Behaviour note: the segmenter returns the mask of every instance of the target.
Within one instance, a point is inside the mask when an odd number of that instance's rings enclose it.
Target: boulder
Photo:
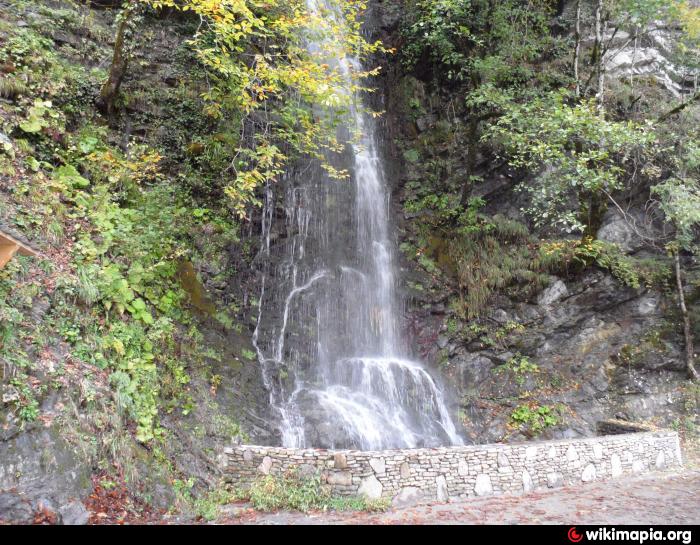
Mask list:
[[[493,489],[492,485],[491,480],[488,474],[479,474],[476,479],[474,491],[477,496],[482,496],[489,495],[493,493]]]
[[[86,525],[88,522],[90,517],[90,513],[81,502],[75,501],[62,506],[58,511],[61,517],[61,522],[65,525]]]
[[[447,483],[445,476],[441,475],[436,478],[436,494],[438,502],[449,502],[449,493]]]
[[[365,497],[369,499],[377,499],[381,498],[383,490],[383,486],[377,479],[375,476],[372,475],[363,479],[362,480],[358,490],[358,494]]]
[[[541,292],[537,299],[537,303],[542,306],[549,306],[568,296],[569,292],[567,287],[563,281],[559,279],[554,279],[550,285]]]
[[[400,489],[392,501],[392,506],[397,507],[403,507],[416,504],[424,497],[423,492],[419,488],[408,486]]]
[[[58,523],[64,509],[69,516],[78,511],[74,503],[86,497],[92,489],[91,473],[92,468],[88,460],[83,459],[62,437],[61,430],[56,427],[45,428],[37,426],[16,434],[0,435],[0,492],[0,519],[10,522],[31,522],[33,513],[41,509],[54,514]]]
[[[632,225],[615,210],[611,210],[605,215],[602,225],[597,233],[597,238],[602,241],[617,244],[623,252],[633,252],[639,250],[642,246],[642,242],[638,235],[636,234]]]

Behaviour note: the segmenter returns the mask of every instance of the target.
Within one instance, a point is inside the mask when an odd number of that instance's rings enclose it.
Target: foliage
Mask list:
[[[559,272],[572,268],[583,269],[595,263],[604,268],[609,269],[612,274],[625,284],[635,288],[639,287],[639,277],[632,263],[632,259],[624,255],[616,245],[587,237],[581,240],[548,241],[542,244],[540,250],[542,261],[550,270]]]
[[[242,499],[235,492],[222,485],[213,487],[199,497],[195,497],[192,492],[195,484],[195,479],[191,477],[185,480],[181,479],[175,479],[173,488],[180,504],[193,512],[196,517],[209,522],[216,520],[219,514],[220,507],[228,504],[236,500]]]
[[[524,385],[527,376],[539,373],[539,366],[531,361],[528,357],[521,354],[517,354],[511,358],[504,364],[500,367],[496,368],[495,371],[500,373],[507,371],[513,375],[516,383],[520,386]]]
[[[635,366],[649,360],[651,358],[663,358],[669,347],[664,337],[669,332],[659,328],[648,330],[635,344],[627,344],[622,347],[616,357],[620,363],[629,367]]]
[[[54,299],[56,330],[82,361],[108,370],[119,408],[136,424],[136,438],[145,444],[159,435],[158,413],[180,408],[185,415],[192,409],[187,391],[190,378],[184,362],[176,354],[176,343],[189,337],[182,328],[190,319],[185,306],[185,295],[176,276],[178,259],[187,253],[186,238],[191,226],[200,219],[190,213],[176,187],[163,181],[160,153],[144,144],[128,143],[125,152],[111,144],[108,130],[92,125],[88,120],[72,121],[73,132],[65,132],[69,113],[68,101],[50,101],[57,90],[66,89],[74,73],[63,69],[63,61],[50,50],[38,49],[31,57],[21,43],[44,45],[33,33],[22,31],[5,48],[26,71],[28,81],[33,82],[38,74],[56,76],[50,87],[36,87],[40,96],[32,102],[20,100],[25,112],[15,123],[18,133],[32,139],[26,148],[10,147],[19,160],[25,160],[32,170],[32,177],[15,189],[17,197],[25,193],[28,202],[12,220],[30,236],[29,227],[50,229],[60,241],[66,228],[71,231],[73,240],[68,244],[71,273],[60,275]],[[23,421],[38,417],[37,388],[32,385],[32,370],[16,370],[11,384],[18,394],[18,414]],[[7,311],[17,324],[4,320],[2,330],[15,360],[24,349],[15,332],[26,330],[25,309],[12,302]],[[230,229],[230,223],[212,214],[209,220]],[[43,160],[25,156],[32,152]]]
[[[345,177],[347,173],[336,171],[325,157],[327,152],[341,151],[344,145],[336,140],[336,125],[351,106],[347,86],[360,90],[360,81],[377,72],[357,70],[354,64],[334,61],[351,54],[362,61],[371,54],[384,49],[379,42],[370,43],[361,35],[359,17],[367,7],[362,0],[333,0],[328,6],[314,10],[301,0],[214,2],[210,0],[138,0],[154,8],[169,7],[196,14],[201,22],[198,31],[189,43],[207,75],[208,89],[203,96],[206,102],[204,114],[219,126],[220,141],[208,143],[206,147],[216,147],[221,155],[225,190],[236,213],[243,218],[247,206],[257,204],[256,191],[261,185],[277,179],[290,159],[299,155],[315,157],[333,177]],[[310,39],[322,46],[312,55],[305,45]]]
[[[651,188],[652,194],[659,198],[661,207],[667,219],[672,222],[675,227],[677,244],[683,249],[691,251],[696,250],[696,229],[700,224],[700,185],[697,180],[688,178],[671,178]]]
[[[471,198],[464,207],[455,196],[448,194],[437,195],[433,192],[419,199],[405,201],[404,210],[411,214],[425,214],[424,222],[435,228],[455,227],[460,234],[466,234],[481,229],[485,217],[478,212],[484,205],[486,201],[477,197]]]
[[[466,317],[471,318],[478,316],[485,306],[491,294],[497,290],[504,290],[513,286],[524,286],[527,291],[535,290],[545,284],[547,278],[539,272],[537,254],[534,250],[535,245],[524,225],[500,216],[495,216],[483,224],[480,229],[473,229],[462,233],[449,243],[449,252],[456,265],[457,277],[460,289],[461,311]]]
[[[558,408],[545,405],[540,405],[534,402],[520,405],[510,413],[510,417],[512,425],[537,435],[545,430],[558,424],[559,423]]]
[[[30,356],[31,344],[41,344],[42,334],[37,324],[33,324],[30,315],[32,301],[38,291],[38,287],[32,277],[32,271],[26,266],[25,258],[16,258],[0,272],[0,393],[9,410],[16,416],[22,425],[36,420],[40,414],[39,401],[46,387],[33,377],[36,365]]]
[[[591,196],[599,198],[622,188],[624,167],[655,140],[650,128],[630,121],[624,122],[610,121],[600,114],[593,100],[569,105],[570,93],[560,91],[540,96],[522,104],[512,104],[487,134],[500,144],[508,154],[512,167],[532,169],[540,173],[537,177],[522,186],[532,200],[526,211],[538,226],[550,225],[563,228],[566,232],[581,231],[592,224],[591,210],[585,208]]]
[[[291,470],[280,476],[269,475],[258,478],[245,493],[244,497],[250,501],[255,509],[263,511],[273,511],[285,509],[307,512],[311,510],[339,510],[382,511],[387,509],[389,505],[388,500],[370,500],[363,497],[346,498],[332,496],[329,489],[323,486],[319,475],[301,477],[295,470]]]
[[[652,26],[659,21],[663,21],[670,25],[677,25],[683,29],[683,33],[678,36],[678,43],[683,49],[700,38],[700,8],[685,0],[614,0],[608,5],[609,17],[617,27],[632,29],[638,28],[643,29]]]
[[[34,101],[33,106],[29,108],[27,119],[19,125],[20,129],[26,133],[34,134],[41,132],[45,128],[50,126],[52,117],[54,119],[59,118],[59,114],[51,109],[52,105],[51,101],[43,101],[38,99]]]
[[[507,79],[517,78],[518,66],[523,76],[528,73],[527,63],[535,59],[545,45],[546,32],[552,3],[545,0],[525,4],[512,0],[495,2],[487,0],[417,0],[409,6],[408,19],[404,26],[404,33],[407,43],[402,51],[404,62],[410,68],[423,59],[434,64],[438,73],[443,73],[448,80],[463,81],[471,79],[476,80],[501,82]]]
[[[28,383],[28,377],[25,375],[20,375],[10,381],[10,383],[15,389],[17,398],[14,402],[16,406],[17,414],[21,422],[25,423],[35,421],[40,414],[38,401],[32,388]]]

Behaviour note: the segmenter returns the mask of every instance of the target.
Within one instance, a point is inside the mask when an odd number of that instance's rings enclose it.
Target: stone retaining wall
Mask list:
[[[396,504],[409,504],[424,499],[446,501],[450,498],[527,492],[532,490],[610,478],[680,466],[682,462],[677,432],[670,431],[637,433],[558,441],[379,451],[297,449],[243,445],[226,448],[221,460],[228,482],[244,488],[261,475],[279,474],[293,468],[306,475],[320,473],[322,480],[335,494],[344,496],[363,495],[371,498],[388,497]]]

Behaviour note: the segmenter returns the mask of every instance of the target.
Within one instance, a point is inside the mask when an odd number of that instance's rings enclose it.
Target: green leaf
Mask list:
[[[148,310],[146,310],[140,313],[139,313],[138,317],[145,323],[149,325],[153,324],[154,320],[152,316]]]
[[[80,140],[78,147],[81,152],[86,155],[94,151],[97,146],[98,142],[99,142],[97,138],[91,136],[87,136]]]
[[[40,168],[40,164],[38,160],[31,156],[30,156],[26,158],[26,160],[27,166],[34,172],[38,172]]]
[[[45,125],[42,120],[31,115],[28,119],[19,125],[20,129],[27,133],[34,134],[40,132]]]
[[[68,184],[74,188],[85,188],[90,185],[90,181],[80,175],[80,174],[74,166],[70,165],[64,165],[54,170],[54,177],[59,181]]]

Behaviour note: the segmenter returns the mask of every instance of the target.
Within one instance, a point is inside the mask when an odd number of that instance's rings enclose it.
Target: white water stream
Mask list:
[[[357,448],[367,450],[461,443],[439,387],[422,364],[410,360],[409,348],[400,326],[393,243],[390,236],[389,195],[378,149],[375,121],[360,108],[350,108],[347,131],[361,134],[360,141],[349,145],[338,166],[352,172],[352,181],[331,179],[318,164],[289,172],[283,182],[267,188],[263,221],[263,251],[266,262],[260,300],[260,313],[253,340],[263,367],[271,404],[278,413],[282,445],[292,447]],[[350,74],[361,67],[356,59],[341,56],[334,60],[347,80],[347,94],[353,93]],[[308,0],[309,9],[316,14],[334,13],[331,5]],[[327,44],[310,43],[309,52],[319,55]],[[363,97],[354,95],[352,103],[361,103]]]

